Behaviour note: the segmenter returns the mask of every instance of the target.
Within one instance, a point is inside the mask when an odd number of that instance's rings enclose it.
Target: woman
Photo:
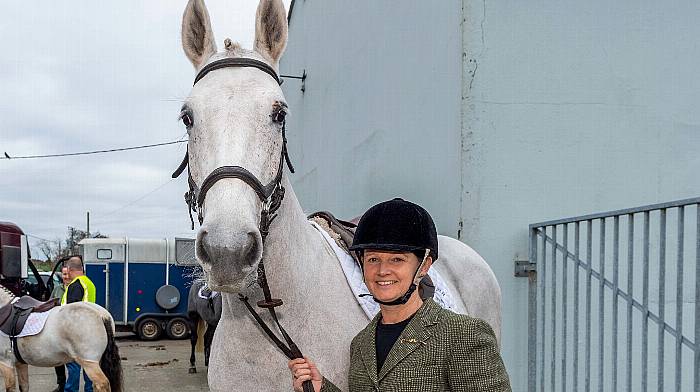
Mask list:
[[[349,375],[350,392],[379,391],[510,391],[509,379],[499,353],[495,335],[486,321],[444,310],[431,299],[422,300],[416,288],[438,256],[438,240],[434,223],[428,212],[416,204],[400,199],[395,199],[375,205],[365,213],[358,224],[351,250],[356,252],[361,262],[365,282],[374,300],[380,304],[380,313],[352,340]],[[311,380],[316,392],[340,391],[331,381],[324,378],[312,360],[306,358],[288,361],[292,373],[294,391],[301,392],[303,381]]]

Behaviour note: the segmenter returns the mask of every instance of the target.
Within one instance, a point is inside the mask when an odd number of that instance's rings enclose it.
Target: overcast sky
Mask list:
[[[87,151],[166,142],[185,138],[184,130],[177,120],[181,104],[191,88],[194,70],[182,51],[180,39],[181,17],[186,0],[130,0],[116,2],[60,1],[9,2],[3,6],[4,20],[0,27],[4,52],[0,59],[0,119],[0,152],[15,156]],[[64,237],[68,226],[86,229],[86,212],[90,211],[90,229],[111,236],[150,238],[193,236],[183,197],[186,187],[186,176],[170,181],[170,175],[183,158],[185,143],[163,147],[85,156],[41,159],[0,160],[0,221],[16,222],[28,235],[32,246],[41,238],[53,240]],[[227,36],[248,48],[253,44],[256,0],[207,0],[218,47],[222,47]],[[291,0],[284,0],[287,9]],[[33,250],[33,257],[42,255]]]

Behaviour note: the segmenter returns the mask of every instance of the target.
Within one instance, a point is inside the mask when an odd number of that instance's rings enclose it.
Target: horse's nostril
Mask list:
[[[247,242],[245,247],[243,250],[243,256],[245,260],[247,260],[249,265],[252,266],[257,260],[258,246],[258,242],[255,233],[249,232],[247,235]]]
[[[210,263],[210,257],[208,253],[206,244],[207,238],[206,238],[208,233],[205,229],[201,229],[197,236],[195,251],[197,257],[201,262],[206,263]]]

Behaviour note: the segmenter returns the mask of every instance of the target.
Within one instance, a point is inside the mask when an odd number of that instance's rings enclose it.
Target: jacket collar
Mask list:
[[[364,365],[369,376],[374,383],[378,383],[403,359],[418,348],[426,344],[426,341],[432,336],[433,326],[439,323],[441,308],[431,299],[426,299],[399,337],[390,351],[379,373],[377,372],[376,345],[375,341],[377,324],[381,318],[381,313],[377,314],[368,326],[363,330],[360,345],[361,355]]]

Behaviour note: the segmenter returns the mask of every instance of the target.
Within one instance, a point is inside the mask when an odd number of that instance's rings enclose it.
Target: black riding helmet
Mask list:
[[[419,259],[423,258],[425,249],[430,249],[430,255],[434,262],[438,257],[438,246],[437,233],[434,222],[428,212],[419,205],[399,198],[377,204],[372,207],[361,217],[356,230],[352,245],[349,249],[360,252],[367,249],[414,252],[420,254]]]
[[[370,208],[361,218],[356,229],[352,245],[349,249],[356,252],[361,261],[364,249],[411,252],[423,261],[430,255],[434,262],[438,257],[438,244],[437,233],[434,222],[428,212],[423,208],[411,202],[398,198],[377,204]],[[413,292],[416,288],[415,277],[423,263],[421,263],[414,276],[414,281],[403,296],[391,302],[384,302],[375,298],[376,302],[386,305],[397,305],[406,303]]]

